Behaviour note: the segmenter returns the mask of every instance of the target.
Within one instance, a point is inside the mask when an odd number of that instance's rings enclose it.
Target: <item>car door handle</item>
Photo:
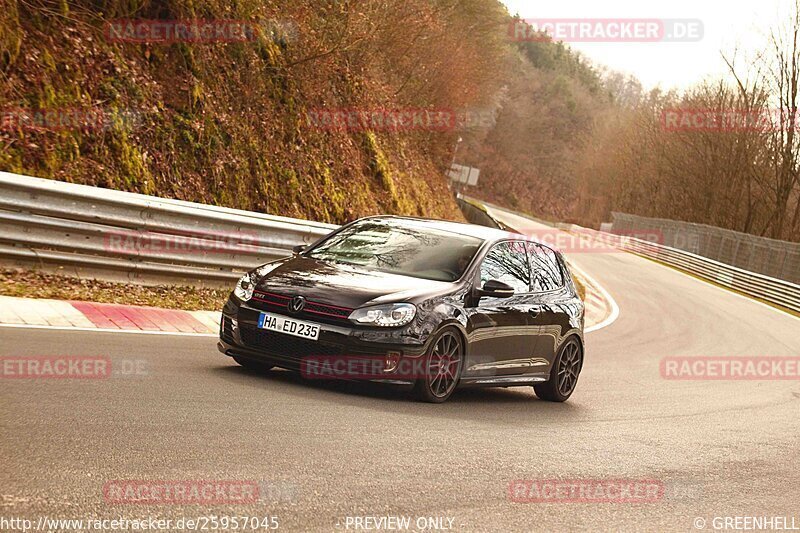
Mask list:
[[[532,307],[528,309],[528,313],[533,317],[537,317],[539,315],[540,311],[541,310],[537,307]]]

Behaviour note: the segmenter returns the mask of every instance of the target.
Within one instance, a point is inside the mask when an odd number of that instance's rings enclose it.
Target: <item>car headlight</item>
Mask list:
[[[246,274],[238,281],[234,290],[234,294],[241,300],[245,302],[251,300],[256,284],[256,276],[255,272],[250,272]]]
[[[416,314],[416,308],[413,304],[403,303],[398,303],[360,308],[353,311],[349,317],[350,320],[360,325],[368,325],[380,327],[396,327],[405,325],[412,321]]]

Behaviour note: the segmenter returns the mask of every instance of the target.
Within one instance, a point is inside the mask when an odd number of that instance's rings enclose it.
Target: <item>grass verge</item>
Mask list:
[[[84,279],[64,275],[48,274],[33,270],[21,269],[0,269],[0,295],[30,298],[86,301],[132,305],[149,306],[172,309],[220,311],[231,291],[225,289],[199,288],[188,286],[175,286],[169,285],[149,286]]]

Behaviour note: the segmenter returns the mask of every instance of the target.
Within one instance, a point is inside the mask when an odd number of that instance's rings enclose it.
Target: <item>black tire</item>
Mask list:
[[[577,338],[571,337],[561,348],[551,370],[550,379],[546,382],[533,385],[536,396],[543,400],[554,402],[564,402],[571,396],[575,389],[583,363],[583,349]]]
[[[271,370],[274,366],[272,365],[251,359],[246,358],[237,356],[231,357],[241,366],[249,370],[260,372],[265,372]]]
[[[458,385],[464,365],[464,343],[458,331],[453,328],[446,328],[439,332],[431,343],[429,353],[424,356],[424,371],[426,376],[417,380],[414,389],[415,396],[418,400],[433,403],[442,403],[450,397]]]

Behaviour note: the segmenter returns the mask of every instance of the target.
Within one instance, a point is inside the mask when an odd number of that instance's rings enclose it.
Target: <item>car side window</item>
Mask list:
[[[532,279],[532,292],[545,292],[557,289],[564,286],[564,282],[563,273],[559,264],[556,253],[548,247],[532,243],[528,244],[530,256]]]
[[[525,293],[530,292],[530,270],[524,242],[518,241],[497,243],[485,257],[480,269],[480,281],[481,285],[492,279],[505,283],[514,288],[515,293]]]

